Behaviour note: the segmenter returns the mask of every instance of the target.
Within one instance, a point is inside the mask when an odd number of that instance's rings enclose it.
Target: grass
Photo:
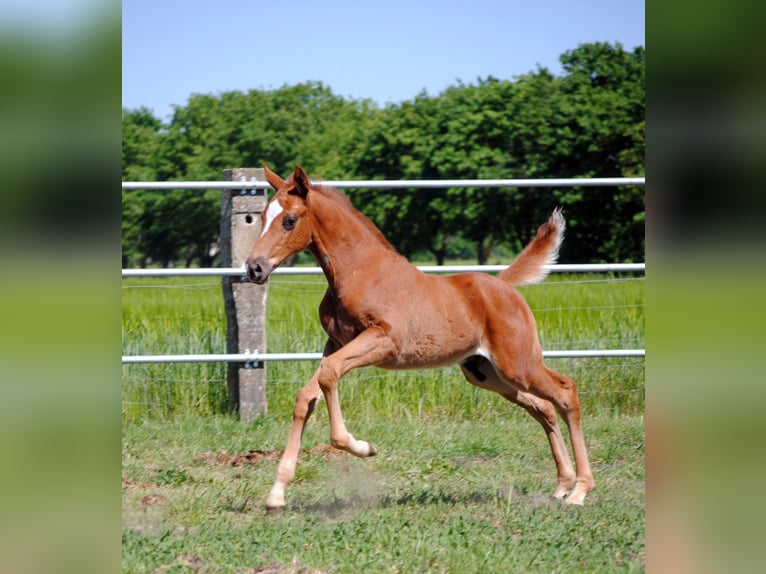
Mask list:
[[[547,363],[578,381],[586,440],[597,485],[582,508],[569,508],[548,499],[555,486],[555,469],[543,431],[527,414],[498,397],[467,384],[456,368],[427,371],[390,372],[376,369],[353,370],[341,383],[341,398],[349,431],[379,447],[379,456],[364,461],[327,448],[329,430],[326,411],[321,405],[307,427],[295,482],[288,491],[288,507],[282,515],[267,515],[263,505],[273,481],[279,449],[284,448],[294,396],[317,366],[310,362],[278,362],[268,364],[269,414],[245,425],[227,415],[225,364],[124,365],[123,371],[123,571],[128,572],[256,572],[275,574],[383,572],[628,572],[644,570],[644,361],[640,359],[556,359]],[[536,315],[544,349],[644,348],[644,281],[633,276],[553,276],[541,285],[522,288]],[[220,282],[213,279],[126,279],[123,291],[123,354],[225,352],[225,323]],[[325,340],[315,312],[325,287],[322,278],[276,276],[271,279],[267,324],[269,352],[320,351]]]
[[[363,460],[317,447],[326,441],[327,415],[320,409],[307,430],[296,481],[288,492],[288,508],[282,515],[267,515],[262,504],[273,480],[277,459],[270,457],[260,463],[234,466],[217,462],[222,451],[238,455],[256,447],[265,450],[282,447],[286,429],[284,418],[269,415],[247,426],[225,416],[191,417],[124,425],[123,446],[123,572],[201,571],[206,572],[340,572],[623,572],[644,570],[643,418],[599,416],[585,424],[597,487],[581,508],[567,507],[548,498],[555,484],[555,471],[543,433],[531,419],[514,415],[497,424],[444,417],[428,421],[347,421],[352,431],[380,446],[379,456]]]
[[[644,348],[644,278],[554,275],[541,285],[521,288],[536,315],[542,344],[544,349]],[[123,291],[123,354],[196,353],[225,353],[225,322],[220,283],[212,279],[126,279]],[[438,370],[389,372],[372,368],[351,372],[340,384],[346,416],[385,416],[409,420],[434,414],[479,417],[504,406],[503,400],[467,384],[456,367]],[[148,418],[168,418],[188,414],[210,415],[227,411],[225,365],[213,363],[172,364],[126,365],[123,370],[123,416],[136,421]],[[276,276],[270,280],[267,320],[268,352],[322,351],[325,337],[317,318],[317,307],[326,286],[323,278]],[[644,403],[644,361],[640,358],[550,359],[547,364],[577,381],[585,413],[642,414]],[[269,409],[276,413],[290,413],[296,391],[308,380],[316,366],[315,362],[274,362],[267,365]]]

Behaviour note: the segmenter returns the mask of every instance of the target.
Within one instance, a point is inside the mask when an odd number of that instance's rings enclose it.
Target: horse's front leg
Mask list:
[[[340,378],[352,369],[364,366],[379,364],[396,355],[396,346],[384,330],[380,327],[372,327],[364,331],[353,340],[331,355],[323,357],[318,370],[318,383],[327,403],[331,433],[331,442],[334,447],[348,452],[359,457],[374,456],[377,452],[374,446],[365,441],[356,439],[348,431],[345,425],[341,410],[338,392],[338,383]]]
[[[295,477],[295,472],[303,434],[306,424],[312,413],[317,402],[322,396],[317,380],[318,376],[318,370],[308,384],[303,387],[297,394],[293,414],[293,420],[286,447],[280,459],[275,481],[266,502],[267,509],[272,510],[283,508],[285,504],[285,490]]]
[[[266,501],[267,509],[273,510],[285,507],[285,490],[295,477],[297,460],[305,427],[315,407],[317,401],[321,398],[322,394],[318,382],[319,368],[307,384],[297,393],[294,407],[293,420],[286,447],[280,459],[275,482]],[[326,356],[333,352],[338,347],[329,339],[325,346],[324,355]]]

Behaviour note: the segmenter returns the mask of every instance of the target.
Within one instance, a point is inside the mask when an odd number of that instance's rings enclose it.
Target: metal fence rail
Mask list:
[[[316,180],[311,183],[343,189],[365,188],[372,189],[510,187],[548,187],[645,185],[645,177],[631,178],[578,178],[532,179],[452,180],[361,180],[352,181]],[[271,361],[320,360],[322,353],[253,353],[241,354],[135,355],[121,357],[123,364],[196,362],[223,362],[242,363],[246,367],[253,367],[262,362]],[[272,188],[267,182],[251,180],[247,181],[192,181],[158,182],[144,181],[122,182],[122,190],[173,190],[180,189],[203,190],[221,190],[230,189],[241,190],[241,194],[255,194],[255,190]],[[227,268],[169,269],[122,269],[122,277],[214,276],[230,276],[246,278],[244,268]],[[645,272],[645,263],[629,263],[625,264],[560,264],[545,266],[550,272]],[[606,349],[602,350],[567,350],[543,351],[543,357],[550,358],[631,357],[645,357],[645,349]],[[505,269],[508,265],[470,266],[418,266],[420,270],[427,273],[454,273],[472,271],[493,273]],[[273,273],[277,275],[317,275],[323,273],[320,267],[289,267],[276,269]]]
[[[316,185],[323,185],[343,189],[363,188],[368,189],[439,188],[502,187],[552,187],[645,185],[645,177],[634,178],[568,178],[546,179],[477,179],[455,180],[322,180],[311,181]],[[250,180],[252,181],[192,181],[158,182],[144,181],[122,182],[122,190],[165,190],[188,189],[206,190],[241,189],[271,189],[267,182]]]
[[[122,364],[205,362],[220,362],[243,363],[246,368],[265,361],[304,361],[321,359],[323,353],[250,353],[240,354],[134,355],[122,356]],[[244,276],[244,268],[210,268],[188,269],[122,269],[122,277],[209,276]],[[603,349],[601,350],[562,350],[542,351],[545,358],[587,358],[610,357],[645,357],[645,349]],[[558,264],[545,266],[552,272],[645,272],[645,263],[631,263],[629,264]],[[417,266],[426,273],[448,273],[470,271],[495,272],[505,269],[507,265],[475,266]],[[323,271],[318,267],[277,268],[272,274],[295,275],[320,275]]]
[[[322,353],[251,353],[247,354],[200,354],[178,355],[131,355],[122,357],[122,363],[127,364],[201,362],[225,362],[242,363],[246,366],[253,366],[257,363],[268,361],[299,361],[318,360],[322,359]],[[547,358],[586,358],[609,357],[645,357],[645,349],[606,349],[604,350],[565,350],[543,351],[543,356]]]
[[[186,268],[122,269],[122,277],[154,277],[185,276],[189,277],[200,276],[245,276],[244,268],[229,268]],[[591,272],[645,272],[645,263],[611,263],[609,264],[557,264],[544,266],[551,272],[564,272],[568,273]],[[507,267],[507,265],[446,265],[442,266],[416,266],[425,273],[455,273],[473,271],[492,273],[499,272]],[[322,271],[319,266],[311,267],[292,267],[278,268],[271,273],[275,275],[321,275]]]

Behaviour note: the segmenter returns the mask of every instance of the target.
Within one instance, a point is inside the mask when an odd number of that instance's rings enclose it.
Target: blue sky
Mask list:
[[[193,93],[216,94],[229,90],[274,89],[307,81],[321,81],[336,94],[349,98],[370,98],[380,104],[410,100],[423,90],[434,96],[459,80],[469,84],[489,75],[505,80],[535,70],[538,65],[560,74],[559,55],[589,41],[620,42],[626,50],[645,43],[645,0],[475,0],[471,1],[337,0],[123,0],[123,106],[133,109],[144,105],[166,122],[171,118],[173,105],[184,105]]]

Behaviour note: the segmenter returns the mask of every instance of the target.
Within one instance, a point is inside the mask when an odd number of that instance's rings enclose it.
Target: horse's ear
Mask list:
[[[305,200],[308,194],[310,186],[310,181],[308,176],[301,166],[296,165],[293,175],[293,182],[295,185],[293,192]]]
[[[284,180],[275,173],[269,169],[264,162],[263,166],[265,173],[266,178],[268,182],[274,190],[280,189],[284,184]]]

